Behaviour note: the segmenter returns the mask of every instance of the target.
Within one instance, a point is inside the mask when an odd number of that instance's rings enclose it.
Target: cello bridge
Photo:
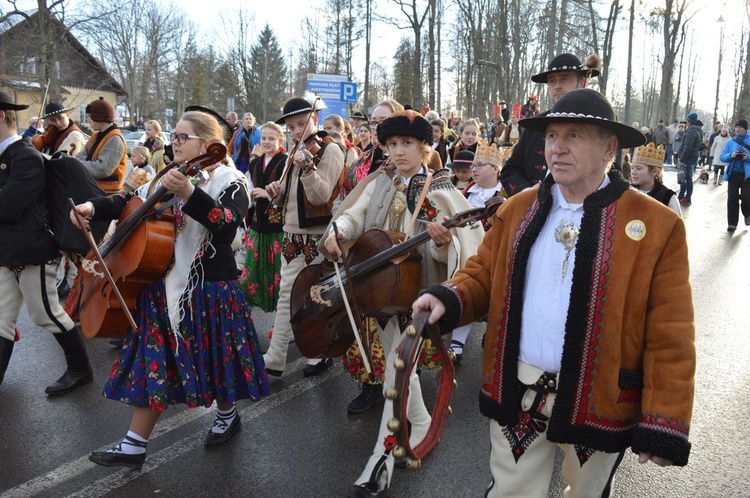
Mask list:
[[[330,300],[327,300],[322,297],[323,293],[328,291],[329,287],[325,285],[313,285],[310,289],[310,297],[314,303],[321,305],[325,305],[327,307],[331,307],[332,304]]]
[[[99,261],[91,260],[84,259],[82,262],[82,269],[86,272],[95,276],[99,278],[104,278],[104,273],[98,270]]]

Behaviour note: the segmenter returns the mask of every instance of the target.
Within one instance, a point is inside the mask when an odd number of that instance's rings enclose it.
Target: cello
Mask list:
[[[161,200],[170,192],[160,184],[146,200],[136,196],[130,199],[121,213],[116,230],[100,244],[98,251],[114,279],[117,289],[107,280],[94,251],[90,251],[82,261],[83,283],[79,313],[81,328],[85,337],[122,337],[130,325],[128,318],[130,310],[135,310],[140,290],[165,272],[173,257],[175,235],[174,214],[157,209]],[[164,168],[164,172],[179,166],[179,171],[187,176],[193,176],[206,167],[220,162],[226,155],[226,146],[217,140],[207,142],[205,153],[181,165],[173,163]],[[115,295],[118,288],[127,306],[125,311]]]
[[[343,355],[355,340],[354,333],[346,314],[344,299],[351,299],[354,291],[362,316],[381,318],[407,313],[419,292],[421,269],[420,254],[413,250],[430,239],[426,230],[403,242],[403,235],[378,229],[366,231],[353,245],[346,257],[352,281],[350,285],[345,274],[339,275],[346,289],[346,297],[343,293],[329,262],[308,266],[301,271],[294,282],[291,294],[291,324],[297,347],[304,356],[310,358],[333,358]],[[448,229],[455,228],[490,217],[504,199],[493,196],[484,207],[467,210],[441,223]]]

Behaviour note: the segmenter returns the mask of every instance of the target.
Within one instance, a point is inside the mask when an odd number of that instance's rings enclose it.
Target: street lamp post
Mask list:
[[[713,121],[712,125],[717,122],[717,117],[720,93],[721,72],[722,68],[723,45],[724,41],[724,33],[725,21],[721,15],[716,22],[721,25],[720,32],[719,51],[716,92],[715,97],[715,101],[713,113]]]

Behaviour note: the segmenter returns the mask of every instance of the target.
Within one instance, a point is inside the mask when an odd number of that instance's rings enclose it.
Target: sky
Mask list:
[[[696,81],[695,99],[699,108],[712,113],[714,106],[718,71],[719,43],[722,26],[725,34],[719,105],[719,115],[725,114],[730,107],[734,84],[734,60],[740,39],[744,17],[744,0],[691,0],[695,14],[693,38],[698,56],[698,77]],[[287,57],[289,47],[296,47],[300,36],[302,22],[306,16],[318,16],[315,3],[308,0],[279,0],[275,2],[256,0],[241,3],[234,0],[211,0],[209,9],[205,0],[176,0],[176,4],[180,6],[204,34],[211,36],[221,28],[221,15],[230,15],[241,5],[252,16],[258,31],[268,22],[276,35]],[[618,32],[615,39],[613,57],[610,66],[610,98],[614,92],[624,95],[627,54],[627,18],[621,17],[618,21]],[[411,36],[411,32],[376,22],[373,34],[372,60],[389,67],[401,36]],[[648,77],[651,69],[643,70],[643,61],[650,61],[652,46],[662,44],[659,37],[650,38],[642,28],[634,38],[634,88],[639,90],[643,76]],[[362,81],[364,74],[364,43],[355,51],[354,62],[355,77]],[[443,98],[451,94],[450,78],[443,78]],[[645,3],[645,8],[662,5],[665,0],[638,0]],[[445,24],[453,23],[454,15],[451,8],[445,8]],[[36,1],[22,0],[29,4],[28,8],[35,7]],[[506,96],[507,100],[517,100],[523,96]],[[453,0],[443,0],[445,5],[451,6]],[[715,21],[721,16],[726,22],[722,24]],[[72,9],[81,0],[72,0]],[[388,0],[379,0],[378,5],[385,5]],[[588,54],[576,54],[583,59]],[[399,13],[393,7],[394,15]],[[627,0],[620,2],[629,5]],[[683,103],[685,91],[683,86]]]
[[[698,107],[712,114],[714,106],[718,71],[719,44],[722,24],[715,21],[721,16],[724,20],[724,51],[718,114],[725,114],[730,107],[734,85],[734,59],[741,34],[744,9],[743,0],[692,0],[696,31],[692,35],[697,55],[699,76],[696,81],[695,98]],[[307,0],[282,0],[283,10],[276,7],[267,8],[268,3],[254,0],[246,4],[247,11],[253,15],[259,30],[266,22],[274,30],[283,48],[294,44],[299,38],[300,27],[304,17],[318,15],[314,6]],[[610,89],[624,96],[627,53],[627,19],[623,17],[618,20],[618,33],[615,39],[613,56],[610,69]],[[399,40],[402,36],[410,36],[411,32],[378,23],[373,34],[373,60],[390,66]],[[640,80],[651,70],[643,71],[643,62],[651,59],[652,44],[662,44],[658,34],[653,40],[642,29],[635,37],[633,62],[636,67],[634,71],[635,89],[640,88]],[[203,28],[217,23],[218,12],[206,12],[204,0],[182,0],[180,4],[196,24]],[[360,55],[355,54],[355,75],[362,80],[364,72],[364,49],[360,48]],[[211,5],[216,5],[225,12],[237,7],[237,3],[230,0],[213,0]],[[663,5],[663,0],[645,0],[646,8]],[[453,21],[453,11],[448,7],[445,18],[446,24]],[[443,96],[449,94],[448,82],[444,82]],[[683,84],[682,94],[684,103],[685,88]],[[582,58],[588,54],[576,54]],[[628,0],[620,2],[629,5]],[[452,0],[444,0],[447,5]]]

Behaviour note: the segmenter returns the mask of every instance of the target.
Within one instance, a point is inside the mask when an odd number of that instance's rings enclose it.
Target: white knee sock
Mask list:
[[[229,427],[236,417],[237,413],[236,406],[232,406],[231,410],[224,411],[217,408],[217,413],[212,427],[211,432],[219,434],[223,434]]]

